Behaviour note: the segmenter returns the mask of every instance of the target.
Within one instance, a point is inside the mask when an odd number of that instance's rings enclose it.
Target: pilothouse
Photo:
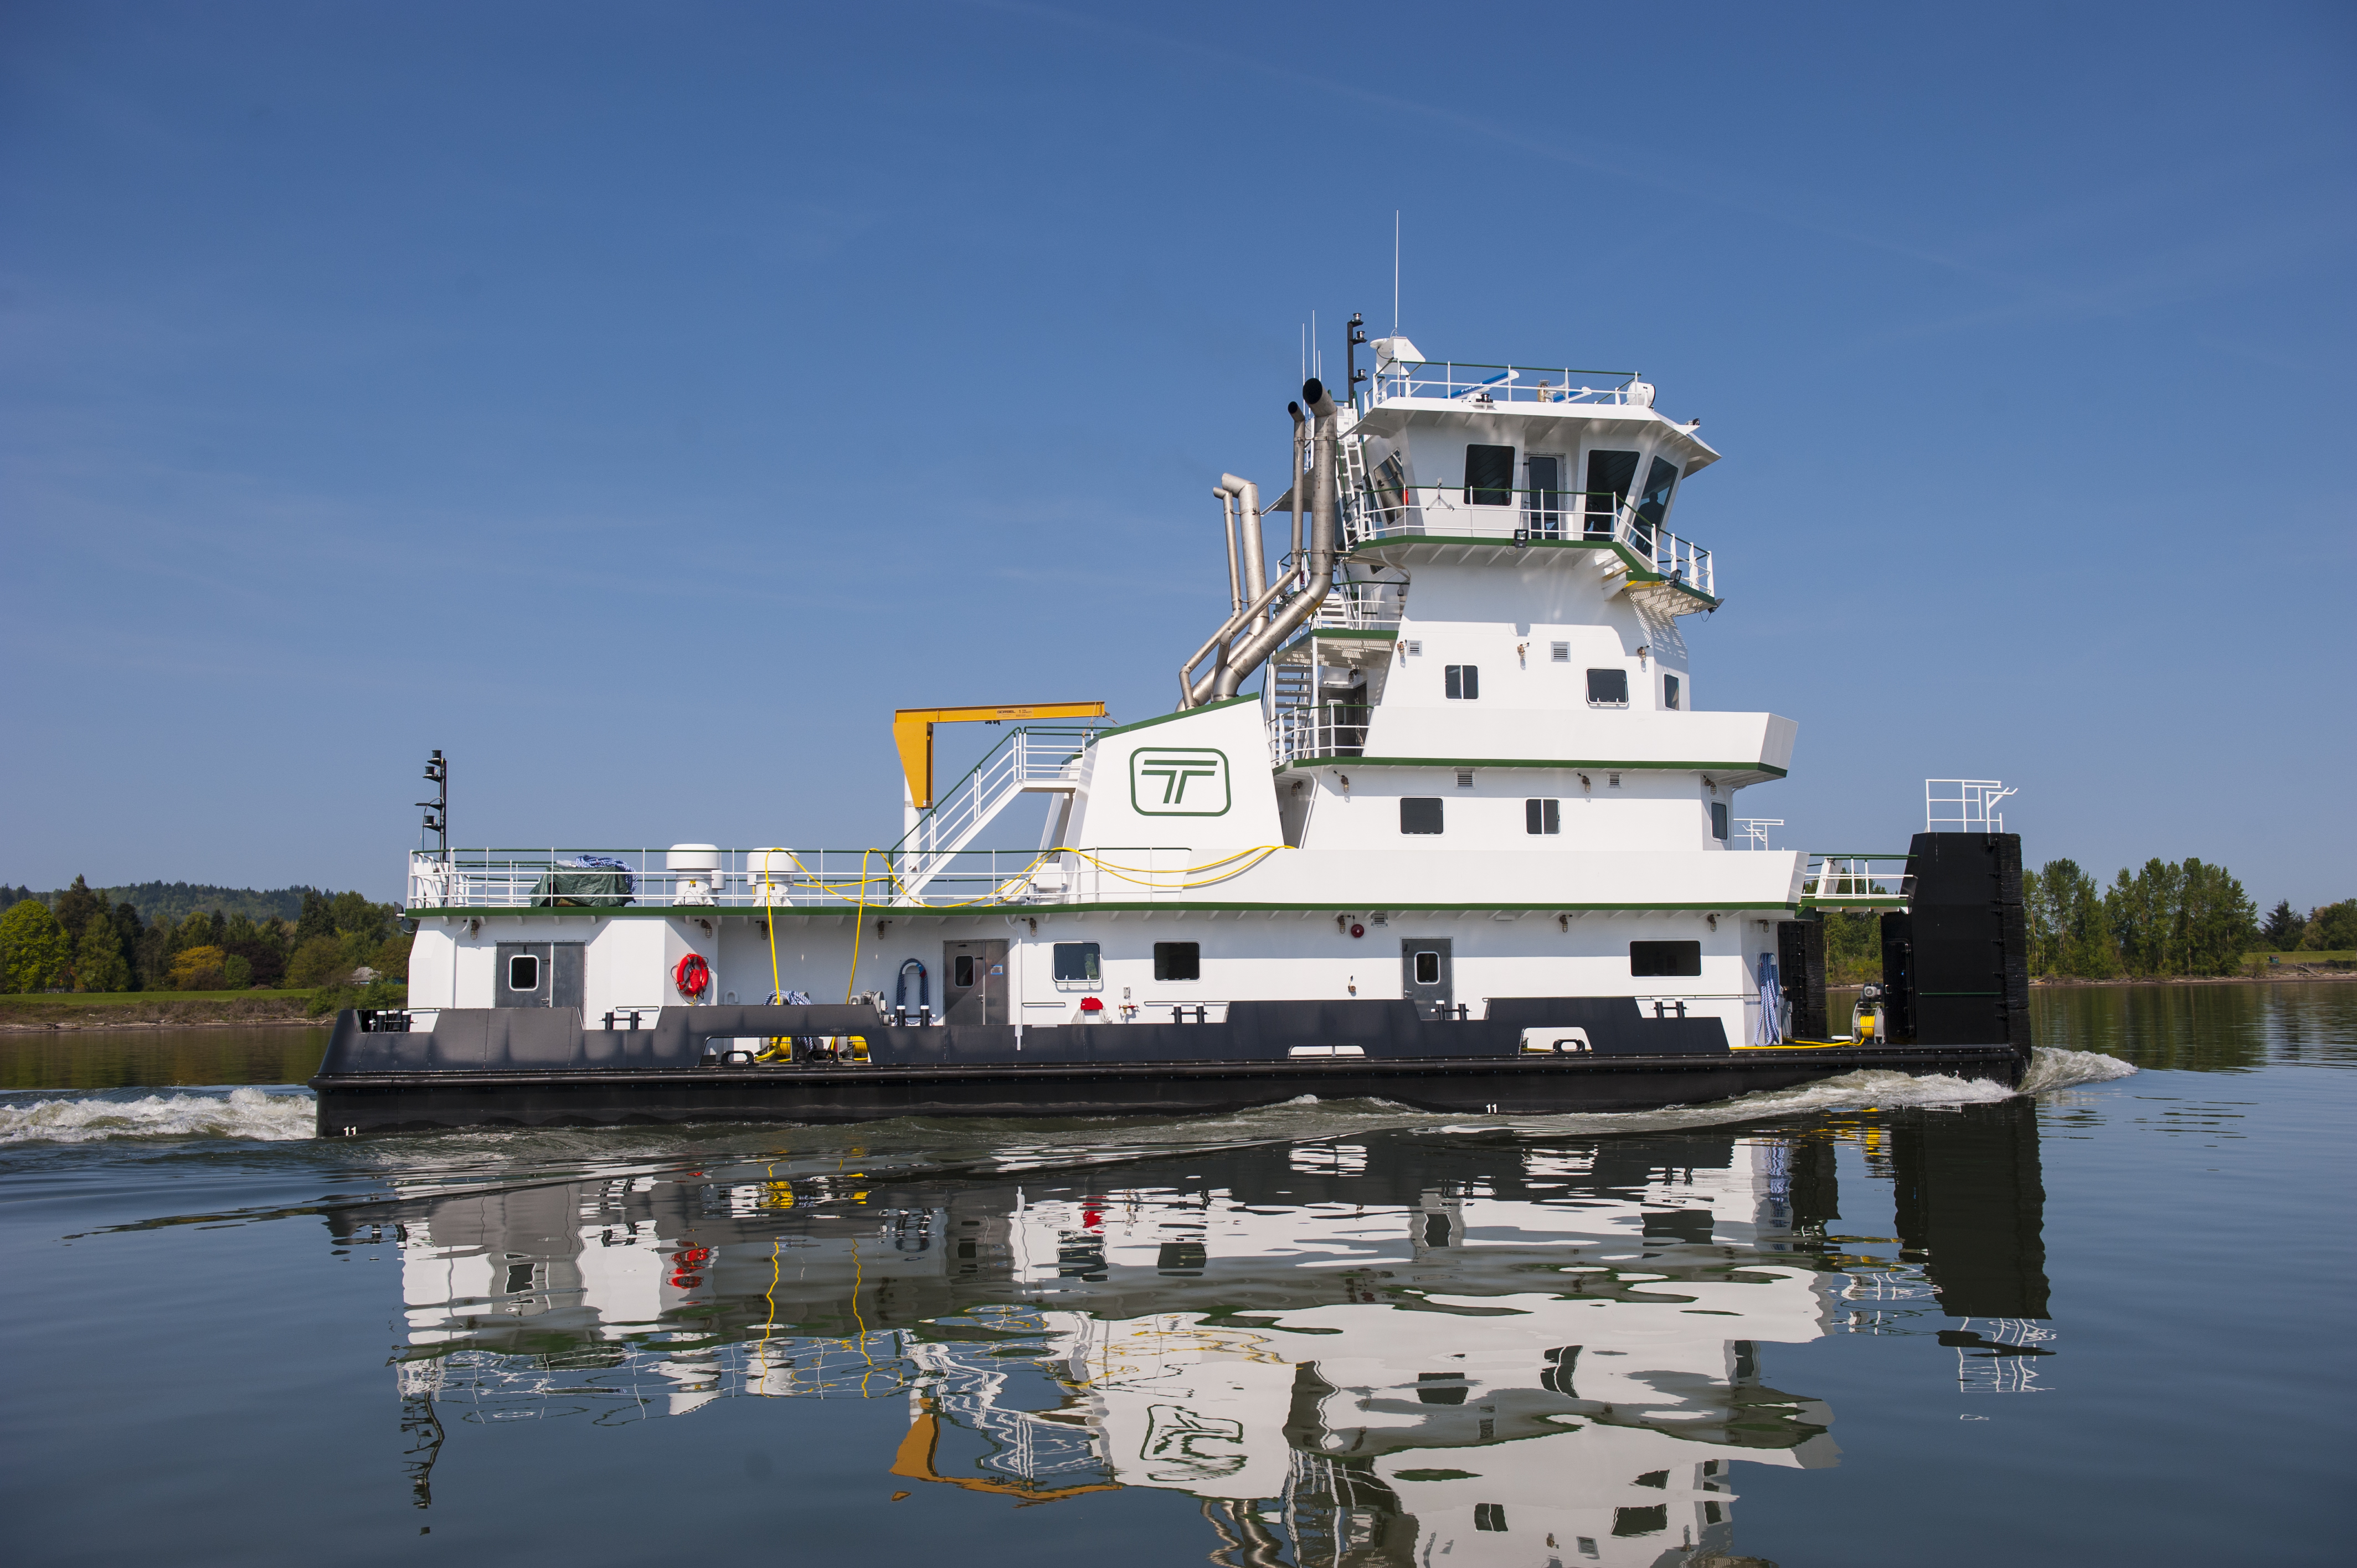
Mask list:
[[[893,727],[906,781],[901,838],[870,849],[464,850],[441,843],[411,858],[408,906],[417,928],[406,1013],[344,1015],[316,1084],[326,1132],[500,1122],[1181,1112],[1358,1094],[1474,1114],[1626,1108],[1704,1101],[1871,1066],[2017,1079],[2029,1052],[2018,840],[1984,821],[1879,857],[1776,851],[1740,827],[1739,793],[1787,777],[1797,733],[1789,718],[1706,707],[1683,627],[1723,605],[1715,553],[1674,529],[1685,487],[1719,456],[1633,372],[1431,360],[1401,336],[1378,339],[1342,401],[1314,378],[1289,406],[1289,461],[1274,501],[1252,478],[1217,476],[1230,613],[1179,667],[1171,712],[1118,725],[1093,701],[900,711]],[[1884,985],[1838,1031],[1826,1015],[1821,918],[1830,908],[1883,910]],[[975,719],[1007,726],[981,765],[936,793],[934,726]],[[1002,812],[1035,793],[1049,800],[1041,843],[1025,851],[990,845]]]

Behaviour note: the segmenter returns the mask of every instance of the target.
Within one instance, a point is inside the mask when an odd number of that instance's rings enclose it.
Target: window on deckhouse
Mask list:
[[[1628,673],[1625,669],[1590,668],[1587,672],[1587,703],[1595,706],[1627,706],[1629,698]]]
[[[1096,942],[1083,943],[1053,943],[1053,979],[1060,983],[1101,983],[1100,948]]]
[[[1680,473],[1678,467],[1658,457],[1651,463],[1645,487],[1635,510],[1650,541],[1664,522],[1674,489]]]
[[[1479,699],[1479,666],[1452,664],[1445,667],[1445,694],[1448,699],[1470,701]]]
[[[1610,538],[1618,508],[1634,486],[1639,455],[1632,451],[1595,450],[1588,454],[1586,507],[1586,534],[1589,539]]]
[[[1560,833],[1560,800],[1555,799],[1526,799],[1526,832],[1534,835]]]
[[[1681,683],[1678,676],[1665,673],[1664,678],[1664,706],[1669,709],[1679,709],[1681,705]]]
[[[1467,505],[1507,506],[1513,503],[1516,448],[1509,446],[1469,444],[1466,446],[1464,499]]]
[[[1443,800],[1439,798],[1402,798],[1401,802],[1401,832],[1405,834],[1439,834],[1443,832]]]

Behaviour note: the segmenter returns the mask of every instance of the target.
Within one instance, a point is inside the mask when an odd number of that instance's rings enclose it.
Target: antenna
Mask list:
[[[1399,331],[1400,300],[1400,210],[1394,209],[1394,279],[1393,325],[1392,335],[1397,338]]]
[[[1308,331],[1309,355],[1309,374],[1318,377],[1322,381],[1322,357],[1317,326],[1317,314],[1313,308]]]

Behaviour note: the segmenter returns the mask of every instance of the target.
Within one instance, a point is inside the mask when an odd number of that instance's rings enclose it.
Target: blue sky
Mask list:
[[[1214,477],[1280,474],[1305,319],[1389,318],[1394,209],[1403,212],[1403,328],[1435,357],[1641,368],[1726,456],[1682,499],[1677,526],[1717,551],[1726,608],[1687,629],[1700,703],[1798,718],[1794,776],[1743,796],[1742,812],[1787,819],[1779,847],[1902,846],[1929,774],[2003,777],[2031,861],[2068,854],[2101,875],[2154,855],[2223,860],[2263,904],[2355,896],[2350,444],[2357,12],[2342,5],[1373,6],[14,4],[0,8],[0,539],[7,566],[1,881],[397,886],[428,747],[455,757],[457,834],[467,843],[865,845],[898,835],[895,706],[1103,696],[1125,720],[1168,710],[1177,665],[1224,612]]]

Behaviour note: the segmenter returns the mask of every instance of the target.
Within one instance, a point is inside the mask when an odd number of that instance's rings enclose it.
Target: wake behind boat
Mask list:
[[[1173,713],[1113,726],[1097,703],[902,710],[894,727],[906,779],[903,837],[888,849],[456,850],[447,845],[447,788],[426,820],[440,843],[412,856],[406,908],[416,925],[407,1012],[342,1014],[314,1085],[325,1134],[463,1125],[1186,1112],[1350,1096],[1471,1114],[1627,1110],[1705,1101],[1873,1067],[2018,1081],[2030,1053],[2018,843],[1977,797],[1953,830],[1917,834],[1904,856],[1777,853],[1734,811],[1739,791],[1787,777],[1797,729],[1788,718],[1700,709],[1682,619],[1720,607],[1714,555],[1668,529],[1684,486],[1718,456],[1634,374],[1426,361],[1404,338],[1375,340],[1372,374],[1356,371],[1343,403],[1312,379],[1293,406],[1292,483],[1265,510],[1254,482],[1220,476],[1232,613],[1180,671]],[[1827,1017],[1822,917],[1833,908],[1881,909],[1884,978],[1837,1034]],[[980,766],[936,797],[933,726],[974,719],[1014,725]],[[1050,807],[1037,849],[976,849],[1009,805],[1038,793]],[[1290,517],[1289,547],[1269,556],[1270,516]]]

